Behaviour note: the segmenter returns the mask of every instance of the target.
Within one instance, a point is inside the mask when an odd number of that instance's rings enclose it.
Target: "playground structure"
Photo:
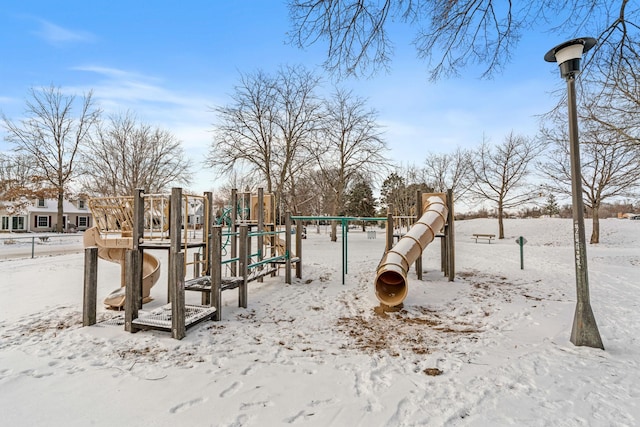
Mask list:
[[[85,326],[96,324],[97,260],[99,255],[107,260],[119,262],[123,267],[120,292],[104,302],[115,307],[124,304],[124,329],[131,332],[148,329],[169,331],[176,340],[183,338],[188,328],[204,320],[221,320],[222,291],[238,288],[238,306],[246,308],[248,283],[277,273],[280,266],[285,265],[285,283],[291,283],[291,270],[295,267],[296,277],[301,279],[302,221],[307,217],[292,217],[288,211],[285,216],[285,231],[279,231],[274,223],[265,223],[265,200],[263,190],[259,189],[255,201],[248,195],[254,206],[263,206],[252,220],[251,213],[238,209],[238,193],[233,189],[228,230],[223,233],[223,225],[217,224],[213,212],[212,193],[201,196],[183,195],[181,188],[174,188],[170,195],[147,195],[139,188],[133,196],[98,199],[90,204],[96,223],[96,229],[87,234],[85,256],[83,322]],[[386,251],[378,267],[375,282],[376,295],[382,304],[393,306],[400,305],[408,293],[407,276],[410,267],[415,261],[418,280],[422,279],[421,252],[437,237],[441,238],[442,269],[452,282],[455,274],[452,193],[418,194],[417,202],[423,213],[404,235],[398,235],[400,241],[394,246],[395,225],[393,215],[388,213]],[[146,255],[146,250],[166,250],[168,254],[168,304],[149,313],[139,313],[143,303],[150,300],[150,288],[158,281],[159,261]],[[201,304],[185,304],[186,290],[202,293]],[[386,220],[382,218],[329,218],[342,220],[344,238],[349,220]],[[229,257],[223,261],[223,238],[225,234],[229,239]],[[343,244],[343,285],[346,271],[346,238]],[[203,220],[190,219],[195,208],[201,211]],[[252,253],[252,240],[257,240],[257,252]],[[292,249],[292,235],[296,238],[296,255]],[[297,225],[295,235],[292,226],[294,219]],[[185,278],[189,273],[188,266],[192,266],[190,278]],[[237,220],[237,212],[242,212],[241,220]],[[277,236],[284,232],[284,240]],[[230,275],[222,275],[226,268]],[[193,263],[187,260],[193,254]],[[246,200],[247,192],[241,196]]]
[[[422,280],[422,251],[437,237],[441,237],[441,267],[451,282],[455,275],[455,259],[453,217],[453,203],[452,190],[445,193],[430,193],[424,194],[418,193],[417,206],[421,206],[421,214],[405,234],[395,234],[393,215],[389,213],[387,223],[387,238],[386,251],[378,266],[374,283],[376,296],[381,303],[390,306],[399,306],[404,300],[408,292],[408,280],[407,276],[411,265],[415,262],[418,279]],[[394,237],[398,237],[398,241],[394,246]]]
[[[98,250],[98,257],[102,259],[120,264],[121,268],[121,276],[120,287],[107,296],[104,301],[104,304],[112,308],[120,308],[124,306],[125,296],[125,287],[126,281],[124,265],[126,251],[133,247],[132,237],[127,236],[110,238],[100,235],[99,228],[95,226],[84,232],[83,241],[85,247],[97,246]],[[158,280],[160,273],[160,260],[148,252],[144,252],[142,264],[142,292],[143,304],[151,300],[150,294],[152,288]]]
[[[267,275],[275,275],[280,265],[285,265],[285,281],[291,284],[291,271],[294,263],[297,277],[301,277],[301,241],[296,240],[297,257],[293,255],[291,238],[292,222],[288,212],[284,231],[277,231],[274,224],[264,224],[265,209],[257,209],[255,222],[248,216],[238,222],[233,213],[229,231],[223,233],[223,226],[215,224],[211,192],[201,196],[183,194],[181,188],[173,188],[170,195],[146,194],[139,188],[133,196],[103,198],[90,200],[89,204],[97,225],[85,237],[85,270],[85,289],[83,313],[83,325],[96,324],[97,257],[122,264],[121,288],[107,297],[104,303],[113,308],[124,308],[125,330],[132,332],[147,329],[169,331],[176,340],[183,338],[188,328],[206,319],[221,320],[222,291],[239,288],[239,306],[247,308],[247,284],[253,280],[260,280]],[[150,300],[150,289],[158,280],[160,262],[146,250],[164,250],[168,252],[168,305],[149,313],[141,313],[142,304]],[[201,292],[201,304],[185,304],[186,290]],[[231,245],[230,258],[223,261],[223,249],[222,238],[225,233]],[[275,254],[278,233],[285,233],[284,254]],[[264,192],[259,188],[255,206],[264,206]],[[258,242],[256,253],[251,253],[251,243],[254,237]],[[271,249],[273,255],[265,258],[263,246]],[[233,190],[232,207],[237,205],[237,192]],[[230,271],[230,276],[222,276],[225,268]],[[303,226],[298,223],[298,237]],[[271,245],[264,245],[265,236]],[[249,232],[250,227],[255,227],[257,231]]]

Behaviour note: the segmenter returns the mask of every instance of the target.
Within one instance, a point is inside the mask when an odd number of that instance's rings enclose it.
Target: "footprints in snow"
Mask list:
[[[240,382],[234,382],[233,384],[226,389],[221,392],[219,396],[222,398],[228,397],[233,395],[237,393],[238,390],[242,387],[242,383]]]
[[[189,401],[179,404],[173,407],[169,410],[170,413],[175,414],[183,412],[195,406],[207,402],[205,401],[209,400],[203,397],[198,397],[200,398],[193,399]]]
[[[37,378],[42,378],[47,377],[53,375],[53,372],[41,372],[37,370],[33,369],[29,369],[24,371],[20,372],[21,375],[32,376],[30,377]]]

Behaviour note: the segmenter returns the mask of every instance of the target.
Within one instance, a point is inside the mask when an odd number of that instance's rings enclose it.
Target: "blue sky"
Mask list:
[[[170,130],[183,141],[187,154],[198,171],[190,188],[201,192],[225,183],[215,180],[215,174],[202,168],[201,161],[211,142],[211,131],[215,118],[209,108],[227,103],[240,74],[260,69],[271,73],[284,64],[301,64],[326,76],[327,89],[332,79],[320,69],[325,47],[319,44],[303,51],[285,43],[290,26],[285,2],[280,0],[206,1],[95,1],[4,0],[0,13],[0,110],[15,121],[21,118],[29,88],[52,85],[79,95],[92,89],[99,105],[107,113],[132,110],[145,122]],[[370,79],[342,81],[341,85],[368,99],[370,107],[377,109],[390,151],[387,155],[400,164],[421,164],[430,152],[451,152],[458,146],[472,148],[480,143],[484,135],[494,142],[499,142],[512,130],[519,134],[534,135],[538,126],[537,115],[547,112],[557,101],[549,94],[563,85],[555,64],[545,63],[542,58],[548,49],[574,35],[560,39],[533,33],[524,33],[520,48],[504,71],[491,80],[478,80],[480,71],[472,68],[464,71],[461,77],[433,82],[428,81],[427,64],[417,59],[410,43],[412,28],[394,28],[396,51],[389,73],[382,72]],[[0,151],[10,150],[10,146],[1,140]],[[0,139],[4,139],[4,130],[0,128]]]

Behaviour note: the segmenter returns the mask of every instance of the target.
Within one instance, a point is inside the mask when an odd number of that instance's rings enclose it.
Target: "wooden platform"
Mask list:
[[[211,281],[209,276],[205,276],[195,279],[190,279],[185,281],[185,290],[192,291],[200,292],[204,292],[208,293],[211,292]],[[222,290],[234,289],[240,286],[243,281],[243,278],[238,276],[231,276],[227,277],[222,277]]]
[[[136,329],[143,330],[151,329],[171,332],[172,328],[172,310],[171,303],[147,313],[140,313],[138,318],[133,320],[132,324]],[[187,329],[200,323],[206,320],[212,320],[216,310],[214,307],[191,305],[187,304],[185,307],[185,328]]]
[[[204,276],[199,278],[186,280],[185,283],[185,290],[210,293],[211,291],[211,281],[209,276]],[[260,277],[263,277],[277,272],[277,266],[269,266],[260,270],[256,268],[247,276],[247,283],[256,280]],[[227,276],[222,278],[222,291],[237,288],[242,284],[244,280],[242,276]]]

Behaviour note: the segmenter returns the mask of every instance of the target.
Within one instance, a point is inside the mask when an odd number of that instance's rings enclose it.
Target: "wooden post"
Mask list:
[[[444,237],[440,239],[441,261],[441,270],[446,276],[448,269],[448,260],[447,241],[446,241],[448,234],[448,226],[446,223],[443,229]]]
[[[246,191],[242,195],[242,207],[243,221],[248,224],[247,234],[248,232],[247,241],[247,256],[249,261],[252,252],[252,237],[249,236],[251,233],[250,213],[251,197],[251,193]],[[247,206],[249,207],[247,212]],[[248,190],[248,186],[246,189]]]
[[[169,291],[171,303],[172,319],[172,337],[176,339],[182,339],[185,335],[185,317],[184,272],[184,254],[181,249],[182,211],[182,188],[172,188],[170,202],[170,240],[169,263]]]
[[[237,206],[238,200],[237,189],[231,189],[231,206],[230,219],[231,223],[230,230],[232,234],[230,237],[230,258],[236,258],[238,253],[238,236],[236,235],[237,229]],[[231,276],[236,276],[237,270],[237,264],[235,261],[230,263]]]
[[[212,230],[214,226],[213,196],[213,192],[205,192],[206,210],[205,220],[203,222],[203,240],[205,244],[204,275],[208,275],[211,281],[212,269]],[[211,293],[203,292],[201,298],[201,304],[204,306],[211,306]]]
[[[298,220],[296,226],[296,256],[298,260],[295,267],[296,271],[296,278],[301,279],[302,277],[302,238],[303,228],[302,221]]]
[[[240,273],[243,279],[239,289],[239,307],[247,308],[248,298],[248,281],[247,283],[249,257],[248,256],[248,228],[247,224],[240,224],[239,249],[239,255],[240,259],[239,263]]]
[[[132,232],[132,250],[139,251],[136,273],[130,280],[138,282],[138,292],[134,294],[138,309],[141,309],[143,305],[143,288],[142,283],[143,277],[142,270],[143,254],[140,245],[144,239],[144,189],[139,188],[134,191],[134,204]]]
[[[201,277],[201,266],[202,258],[200,252],[193,252],[193,278],[197,278]],[[210,294],[205,292],[201,292],[201,305],[205,306],[209,306],[210,302],[209,298]]]
[[[390,204],[389,203],[387,216],[386,239],[386,251],[389,251],[393,246],[393,234],[394,226],[393,222],[392,205]]]
[[[185,306],[184,273],[184,252],[179,252],[174,254],[173,259],[173,264],[168,267],[173,271],[172,276],[174,281],[172,285],[173,295],[171,307],[172,309],[172,338],[180,340],[186,335],[185,320],[186,311]]]
[[[222,300],[222,296],[221,292],[222,286],[222,225],[214,225],[211,230],[211,236],[209,244],[210,249],[209,264],[209,269],[211,280],[211,300],[210,298],[211,307],[215,307],[216,311],[214,315],[214,320],[218,321],[221,320]]]
[[[264,237],[262,234],[264,231],[264,192],[263,188],[258,188],[257,199],[257,210],[256,214],[257,222],[257,229],[258,233],[257,242],[257,247],[259,254],[258,261],[262,261],[264,258]],[[261,274],[257,282],[263,282],[263,278]],[[262,264],[258,269],[263,269]]]
[[[292,229],[291,224],[291,212],[287,211],[285,215],[285,269],[285,283],[290,284],[291,282],[291,233]]]
[[[84,282],[83,305],[83,326],[90,326],[96,324],[97,292],[97,277],[98,255],[98,247],[87,247],[84,252]]]
[[[124,267],[127,284],[125,287],[125,331],[130,332],[136,332],[136,328],[132,324],[133,320],[138,319],[138,312],[139,308],[137,298],[140,292],[141,283],[137,280],[138,272],[141,271],[140,260],[140,252],[137,250],[127,250],[125,253],[125,263]]]
[[[449,281],[454,281],[455,277],[455,230],[454,226],[455,222],[454,213],[453,192],[452,189],[447,189],[448,225],[448,232],[446,237],[448,241],[447,248],[448,246],[447,257],[448,263],[447,274]]]
[[[422,191],[418,190],[416,192],[416,223],[420,219],[424,210],[422,198]],[[422,253],[416,258],[415,265],[417,280],[423,280],[423,257]]]

